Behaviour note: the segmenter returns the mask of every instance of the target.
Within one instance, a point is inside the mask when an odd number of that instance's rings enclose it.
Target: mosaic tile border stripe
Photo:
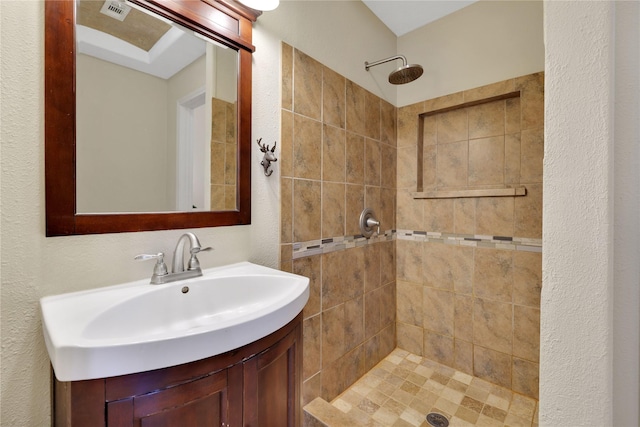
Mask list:
[[[532,252],[542,253],[542,239],[537,239],[516,237],[462,234],[405,230],[387,230],[383,235],[373,236],[369,239],[361,235],[345,236],[296,243],[292,244],[292,258],[295,259],[337,251],[383,242],[395,240],[407,240],[486,248]]]
[[[396,230],[396,238],[402,240],[424,241],[454,245],[488,248],[534,252],[542,253],[542,239],[500,236],[480,235],[461,234],[404,230]]]
[[[367,240],[363,235],[343,236],[305,242],[293,243],[293,259],[348,249],[382,242],[391,241],[395,239],[395,230],[386,230],[383,235],[373,236]]]

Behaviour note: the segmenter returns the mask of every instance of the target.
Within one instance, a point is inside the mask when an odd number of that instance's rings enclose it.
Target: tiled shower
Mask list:
[[[539,332],[541,269],[543,114],[543,74],[538,73],[403,107],[396,108],[291,46],[282,44],[281,200],[281,269],[311,277],[311,295],[304,312],[303,405],[320,396],[330,402],[397,347],[531,398],[538,397]],[[381,235],[368,240],[359,236],[358,219],[363,207],[373,207],[381,223]],[[489,197],[492,189],[526,187],[526,196]],[[416,193],[417,181],[422,181],[422,193]]]

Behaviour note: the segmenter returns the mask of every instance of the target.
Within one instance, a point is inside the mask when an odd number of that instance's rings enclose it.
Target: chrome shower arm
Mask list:
[[[376,61],[370,63],[366,61],[365,62],[365,67],[366,71],[369,71],[369,68],[375,66],[388,62],[399,59],[402,59],[403,63],[403,67],[407,65],[407,61],[405,56],[401,55],[397,55],[388,58]]]

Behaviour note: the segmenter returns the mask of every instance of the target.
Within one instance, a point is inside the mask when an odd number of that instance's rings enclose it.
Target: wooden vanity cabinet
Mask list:
[[[302,424],[300,400],[302,341],[301,314],[281,329],[266,337],[233,351],[206,359],[163,369],[102,379],[67,382],[54,381],[54,426],[61,427],[208,427],[296,427]]]

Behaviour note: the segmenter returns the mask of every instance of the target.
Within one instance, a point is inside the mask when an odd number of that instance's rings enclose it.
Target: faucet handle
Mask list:
[[[141,254],[134,257],[135,260],[140,260],[145,261],[143,260],[158,259],[154,267],[153,275],[158,276],[167,275],[168,273],[167,267],[164,261],[164,253],[160,252],[156,254]]]
[[[192,248],[191,247],[190,253],[191,255],[187,266],[187,270],[195,270],[200,269],[200,265],[199,260],[198,260],[196,255],[200,252],[214,250],[212,249],[214,248],[210,247],[201,248],[197,246]]]

